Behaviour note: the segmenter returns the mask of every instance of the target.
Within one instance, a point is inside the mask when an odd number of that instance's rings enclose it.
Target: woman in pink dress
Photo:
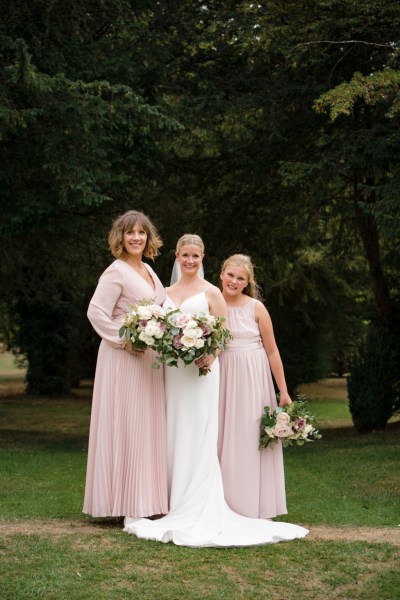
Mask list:
[[[223,295],[227,303],[229,328],[234,338],[220,358],[220,398],[218,451],[222,473],[225,497],[229,506],[235,511],[245,516],[259,518],[270,518],[287,513],[282,448],[281,444],[271,444],[267,449],[259,450],[260,420],[265,405],[276,408],[276,399],[271,370],[280,393],[280,406],[291,404],[287,389],[282,362],[275,339],[271,319],[259,296],[252,263],[248,256],[237,254],[228,258],[223,264],[221,276]]]
[[[142,517],[168,513],[165,406],[163,371],[151,369],[155,353],[150,349],[145,352],[133,352],[130,342],[118,336],[124,314],[132,303],[151,298],[160,305],[165,301],[165,291],[160,281],[150,266],[142,262],[142,256],[154,259],[162,243],[155,228],[147,216],[135,211],[128,211],[114,222],[108,239],[111,250],[116,259],[102,274],[88,309],[88,317],[96,331],[102,339],[99,349],[94,386],[89,442],[86,484],[83,512],[96,517],[116,516]]]

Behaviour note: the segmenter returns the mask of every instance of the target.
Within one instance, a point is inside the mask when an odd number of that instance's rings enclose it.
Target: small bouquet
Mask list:
[[[315,419],[306,408],[307,402],[304,396],[298,395],[291,405],[282,407],[277,407],[274,411],[270,412],[270,406],[264,407],[264,413],[261,418],[261,434],[260,438],[259,449],[265,448],[272,442],[276,442],[280,439],[283,446],[296,445],[301,446],[308,442],[314,441],[322,437],[314,426]]]
[[[215,356],[217,349],[224,350],[228,341],[232,337],[228,329],[223,325],[225,320],[223,317],[215,317],[209,314],[201,315],[189,314],[181,313],[178,309],[167,314],[169,336],[165,338],[157,358],[160,362],[164,363],[168,366],[178,366],[178,359],[182,359],[185,365],[190,364],[199,358],[210,354]],[[211,369],[203,367],[199,369],[199,376],[206,375]]]
[[[150,299],[144,299],[141,302],[131,305],[123,320],[123,323],[119,331],[119,336],[124,337],[131,342],[133,350],[144,350],[151,348],[157,352],[159,352],[165,340],[170,338],[168,327],[168,313],[160,306],[156,304]],[[159,368],[156,364],[152,366]]]

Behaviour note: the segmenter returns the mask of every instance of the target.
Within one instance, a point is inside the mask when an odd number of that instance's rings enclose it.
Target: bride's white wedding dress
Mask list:
[[[294,524],[247,518],[232,511],[225,502],[221,472],[217,454],[218,425],[219,361],[215,360],[209,374],[200,377],[198,368],[194,365],[165,368],[167,412],[168,469],[170,501],[170,513],[157,520],[126,517],[124,531],[141,538],[165,542],[172,542],[178,545],[197,547],[214,546],[218,547],[259,545],[291,540],[307,536],[308,530]],[[209,313],[205,291],[184,300],[180,308],[185,313]],[[167,297],[164,308],[175,309],[173,302]]]

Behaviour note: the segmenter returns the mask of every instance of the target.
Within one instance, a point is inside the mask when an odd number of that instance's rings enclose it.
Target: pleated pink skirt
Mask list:
[[[132,355],[123,350],[114,348],[102,340],[99,350],[93,396],[89,441],[87,471],[83,512],[96,517],[119,516],[142,517],[168,513],[166,430],[163,369],[152,369],[154,354],[150,349],[140,355]]]

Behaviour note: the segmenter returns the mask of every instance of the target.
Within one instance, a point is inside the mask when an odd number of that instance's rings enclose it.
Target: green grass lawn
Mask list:
[[[292,599],[364,598],[370,600],[395,600],[397,573],[395,548],[387,544],[324,542],[313,543],[297,541],[255,548],[195,549],[144,541],[113,531],[99,535],[85,536],[70,534],[61,536],[17,535],[8,537],[8,546],[1,563],[2,587],[2,598],[24,600],[40,598],[53,599],[84,599],[88,598],[109,599],[188,599],[195,600],[240,599]]]
[[[140,540],[121,532],[121,524],[92,522],[81,511],[85,476],[90,408],[90,389],[76,390],[71,398],[57,401],[48,399],[29,400],[19,391],[16,396],[1,392],[4,377],[16,376],[21,386],[21,372],[13,375],[11,367],[3,377],[0,364],[0,523],[3,527],[0,543],[0,597],[7,599],[82,599],[155,598],[176,599],[259,598],[276,600],[342,598],[346,599],[391,600],[399,599],[398,547],[389,543],[305,540],[253,548],[209,549],[191,549]],[[285,448],[285,468],[289,514],[281,519],[309,526],[354,526],[397,527],[399,523],[400,478],[398,464],[399,424],[394,422],[383,432],[361,436],[353,430],[342,385],[336,397],[324,390],[310,399],[312,412],[318,417],[323,438],[311,445]],[[57,532],[57,523],[75,523],[71,530]],[[13,532],[13,523],[26,524],[27,532]],[[40,519],[50,520],[55,528],[40,529]]]
[[[360,436],[349,429],[322,430],[323,438],[317,443],[300,448],[290,447],[285,450],[285,470],[289,511],[288,520],[335,525],[386,526],[399,526],[400,519],[399,429],[395,427],[384,432]]]
[[[0,515],[10,518],[82,518],[81,507],[85,475],[90,403],[84,399],[28,401],[22,398],[0,400],[0,425],[1,445],[0,464],[2,476],[0,495]],[[284,520],[310,524],[339,524],[381,526],[396,526],[399,521],[400,474],[398,467],[398,448],[399,428],[394,424],[387,431],[360,436],[351,427],[321,429],[324,438],[305,447],[290,447],[285,449],[285,468],[289,514]]]
[[[1,378],[2,378],[11,370],[14,372],[18,373],[18,370],[16,371],[15,359],[13,355],[11,353],[7,352],[2,352],[4,353],[0,353],[0,368]]]

